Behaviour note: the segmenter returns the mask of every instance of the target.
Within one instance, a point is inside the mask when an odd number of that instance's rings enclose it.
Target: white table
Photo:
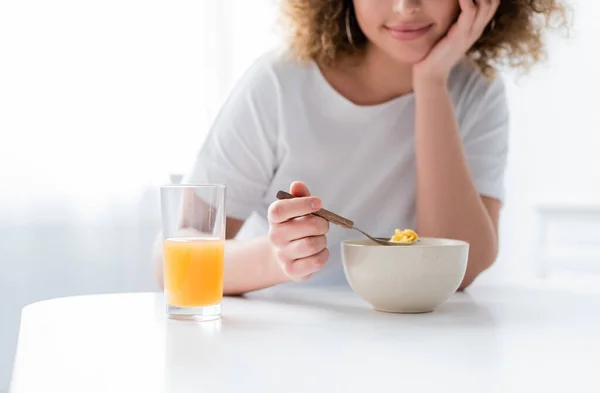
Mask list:
[[[422,391],[455,392],[600,392],[600,293],[517,288],[477,288],[455,296],[435,312],[421,315],[400,315],[375,312],[351,292],[338,290],[270,291],[224,300],[224,316],[220,322],[194,323],[165,320],[161,295],[155,294],[98,295],[57,299],[29,305],[23,310],[19,341],[12,382],[11,393],[64,392],[145,392],[417,392]]]

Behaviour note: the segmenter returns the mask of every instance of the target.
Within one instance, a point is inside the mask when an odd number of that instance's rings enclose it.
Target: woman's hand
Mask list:
[[[430,51],[428,55],[418,63],[414,65],[413,72],[413,77],[415,86],[424,81],[432,81],[445,83],[452,68],[464,57],[467,52],[481,36],[485,28],[493,17],[500,3],[500,0],[459,0],[461,11],[457,21],[449,30],[446,36],[441,39]]]
[[[293,182],[290,188],[290,193],[297,197],[293,199],[279,200],[271,204],[268,213],[269,227],[269,238],[273,248],[274,254],[279,266],[291,280],[300,281],[309,277],[313,273],[321,269],[329,258],[329,253],[325,234],[329,231],[329,224],[326,220],[311,214],[321,209],[322,203],[318,197],[311,197],[308,188],[302,182]]]

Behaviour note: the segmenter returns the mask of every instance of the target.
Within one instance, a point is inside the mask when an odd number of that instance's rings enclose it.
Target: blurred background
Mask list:
[[[1,1],[0,8],[0,393],[8,387],[22,306],[43,299],[81,294],[156,290],[150,258],[151,246],[160,224],[157,186],[187,171],[203,142],[213,118],[235,82],[256,57],[283,42],[277,25],[278,7],[277,0],[181,0],[175,1],[105,0]],[[494,285],[505,282],[531,284],[542,281],[562,286],[600,286],[600,128],[596,94],[600,87],[596,49],[600,34],[600,3],[593,0],[572,1],[576,25],[569,40],[557,34],[548,36],[549,60],[526,77],[506,72],[512,120],[506,201],[501,221],[501,253],[496,265],[479,279],[475,285]]]

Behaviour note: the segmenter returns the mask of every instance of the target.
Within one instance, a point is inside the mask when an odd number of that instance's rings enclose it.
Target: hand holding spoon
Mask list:
[[[417,243],[417,241],[407,242],[393,242],[388,238],[374,237],[355,226],[353,221],[338,215],[325,209],[321,209],[313,214],[326,220],[332,223],[348,229],[353,229],[361,233],[368,238],[378,244],[386,246],[398,246],[411,245]],[[280,190],[277,194],[277,199],[291,199],[296,197],[289,193]]]

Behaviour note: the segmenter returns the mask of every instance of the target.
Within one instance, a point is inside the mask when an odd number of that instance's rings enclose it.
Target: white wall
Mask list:
[[[137,1],[57,1],[2,2],[0,13],[0,162],[0,304],[2,312],[0,330],[0,390],[8,384],[21,307],[27,303],[52,297],[99,292],[147,290],[153,288],[151,274],[148,269],[149,243],[157,229],[155,197],[148,187],[165,179],[169,165],[178,165],[178,156],[171,151],[182,140],[193,138],[206,116],[202,110],[203,96],[197,93],[202,84],[203,73],[195,72],[203,66],[202,40],[203,26],[196,21],[203,16],[201,2],[156,3]]]
[[[150,247],[159,225],[157,186],[168,181],[170,173],[185,171],[205,138],[208,126],[232,82],[232,72],[248,63],[247,52],[236,52],[229,68],[219,59],[228,49],[226,26],[246,23],[245,17],[255,15],[265,20],[256,26],[247,26],[242,38],[232,33],[233,44],[253,46],[244,39],[251,36],[261,41],[255,50],[260,51],[264,36],[261,29],[269,29],[270,15],[265,1],[237,2],[241,12],[230,20],[231,4],[221,0],[144,1],[140,0],[31,0],[0,2],[0,392],[8,385],[18,330],[20,310],[27,303],[53,297],[102,292],[145,291],[156,289],[150,265]]]
[[[502,220],[502,248],[499,262],[486,279],[494,280],[506,278],[528,280],[538,277],[539,269],[536,259],[539,253],[539,238],[544,228],[540,227],[538,209],[543,206],[551,207],[553,211],[571,207],[575,210],[584,208],[589,217],[600,209],[600,122],[597,109],[598,103],[597,92],[600,88],[600,76],[596,70],[600,56],[593,48],[597,48],[600,31],[597,21],[600,16],[600,3],[591,1],[580,0],[572,2],[575,13],[575,25],[570,38],[566,39],[559,35],[549,35],[550,56],[547,63],[534,69],[528,76],[507,75],[508,89],[512,122],[509,163],[507,177],[508,197]],[[589,247],[588,269],[584,270],[585,280],[594,272],[600,275],[600,258],[596,258],[600,245],[600,222],[596,219],[576,219],[563,229],[565,234],[575,230],[581,233],[571,249],[576,251],[582,248],[577,241],[591,242],[584,239],[592,228],[597,231],[595,244]],[[564,264],[570,264],[569,257],[565,257]]]

